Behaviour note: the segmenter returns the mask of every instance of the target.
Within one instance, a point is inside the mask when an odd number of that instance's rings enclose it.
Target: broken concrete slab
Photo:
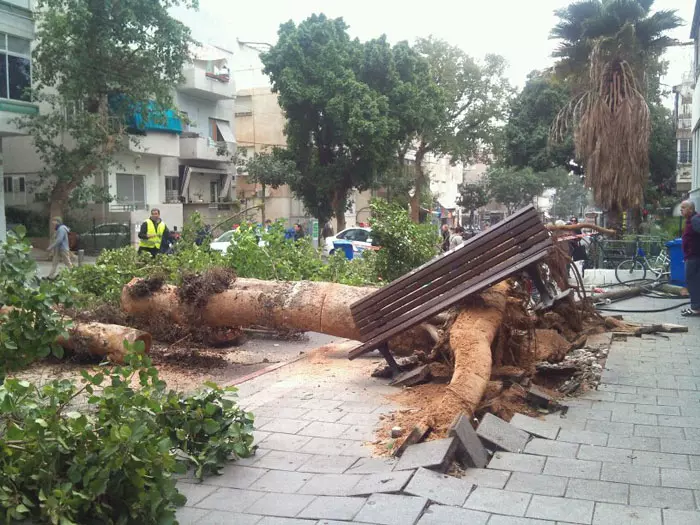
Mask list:
[[[455,456],[458,444],[458,440],[454,437],[421,443],[409,446],[403,454],[394,469],[396,471],[414,469],[422,467],[445,472],[450,465]]]
[[[394,380],[390,382],[390,386],[404,386],[408,387],[417,385],[429,381],[431,377],[431,373],[428,365],[423,365],[412,370],[399,374]]]
[[[559,433],[561,427],[541,420],[526,416],[522,414],[516,413],[511,420],[510,424],[535,436],[541,438],[555,440]]]
[[[530,437],[528,433],[489,413],[486,413],[476,431],[480,439],[485,442],[488,447],[492,447],[498,450],[517,453],[521,452],[524,448]]]
[[[396,457],[402,456],[407,447],[424,441],[432,429],[430,426],[420,423],[415,426],[398,447],[394,449],[392,455]]]
[[[534,385],[531,385],[527,393],[526,397],[526,401],[527,401],[535,406],[542,408],[548,408],[551,404],[556,404],[556,400],[550,395],[543,390]]]
[[[406,485],[414,473],[413,469],[404,471],[379,473],[365,475],[361,477],[357,484],[348,491],[348,495],[353,496],[366,496],[377,493],[399,493]]]
[[[447,435],[456,437],[459,442],[457,454],[461,462],[468,467],[483,468],[488,464],[489,458],[488,453],[471,424],[469,417],[465,414],[459,414],[452,424]]]
[[[461,506],[465,503],[466,499],[475,486],[473,484],[448,475],[422,468],[417,471],[404,491],[408,494],[425,497],[432,501],[448,505]]]

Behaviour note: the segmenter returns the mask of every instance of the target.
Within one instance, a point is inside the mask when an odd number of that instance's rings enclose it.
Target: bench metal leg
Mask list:
[[[554,301],[554,299],[550,294],[545,284],[542,279],[537,265],[529,265],[526,270],[531,280],[539,292],[542,305],[546,308],[552,305]]]
[[[401,368],[395,360],[393,356],[390,352],[387,344],[385,343],[378,348],[379,351],[387,362],[389,366],[394,374],[398,374],[402,372]]]

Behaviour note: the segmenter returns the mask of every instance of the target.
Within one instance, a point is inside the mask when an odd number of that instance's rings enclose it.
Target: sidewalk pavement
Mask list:
[[[45,277],[49,275],[52,265],[52,256],[45,250],[34,248],[32,248],[31,256],[37,263],[37,273],[39,277]],[[82,264],[95,264],[97,258],[93,256],[84,256]],[[73,264],[77,266],[78,262],[77,255],[73,252],[75,256],[72,260]],[[67,267],[61,262],[59,266],[59,271],[62,271]]]
[[[613,343],[599,390],[571,400],[567,414],[546,416],[557,440],[531,439],[522,454],[497,452],[486,469],[468,469],[463,479],[440,476],[424,470],[397,471],[393,460],[372,457],[372,450],[362,443],[373,438],[373,429],[383,413],[395,409],[384,395],[397,391],[382,380],[370,378],[369,371],[381,358],[367,357],[348,362],[345,350],[313,356],[240,385],[241,403],[256,414],[258,453],[254,456],[227,466],[221,476],[207,478],[201,483],[185,478],[177,485],[189,501],[177,514],[181,524],[334,525],[346,524],[419,525],[481,524],[496,525],[550,525],[571,523],[601,525],[700,525],[700,319],[689,319],[690,333],[658,337],[647,336]],[[665,314],[637,314],[639,320],[681,322],[678,310]],[[635,309],[650,308],[649,299],[639,299]]]

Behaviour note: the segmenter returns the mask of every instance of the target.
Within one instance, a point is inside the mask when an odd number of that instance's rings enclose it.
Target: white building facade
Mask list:
[[[690,197],[695,203],[700,210],[700,148],[696,147],[700,142],[700,83],[697,82],[700,71],[700,0],[696,0],[693,20],[690,35],[694,42],[694,62],[693,81],[692,108],[690,128],[691,132],[691,140],[696,146],[691,152],[691,184]]]

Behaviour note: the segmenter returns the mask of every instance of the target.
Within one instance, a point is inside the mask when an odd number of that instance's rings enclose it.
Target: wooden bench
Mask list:
[[[378,348],[393,368],[398,368],[387,347],[388,340],[450,308],[472,294],[477,293],[523,270],[528,270],[540,292],[545,293],[537,272],[533,271],[533,266],[546,256],[552,244],[550,236],[541,221],[538,213],[532,205],[522,209],[485,231],[467,240],[460,246],[408,273],[372,294],[351,305],[351,313],[360,333],[362,345],[350,351],[349,358],[353,359]]]

